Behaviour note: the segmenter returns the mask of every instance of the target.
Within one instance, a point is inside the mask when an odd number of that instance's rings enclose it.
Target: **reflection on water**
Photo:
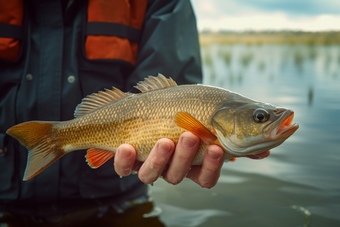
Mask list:
[[[296,66],[297,70],[298,68],[299,74],[297,75],[302,75],[301,73],[303,69],[304,57],[301,52],[297,50],[294,54],[294,62]]]
[[[209,227],[218,226],[274,226],[278,227],[315,226],[331,227],[340,225],[340,107],[340,45],[323,46],[313,45],[267,45],[214,45],[202,47],[202,53],[204,77],[204,84],[222,87],[242,94],[257,100],[291,108],[295,111],[294,121],[300,124],[299,130],[281,146],[273,149],[269,157],[260,161],[241,158],[234,163],[224,163],[219,183],[213,188],[209,190],[200,188],[195,184],[187,180],[176,186],[169,185],[160,179],[152,189],[156,205],[163,209],[161,217],[172,217],[163,219],[166,226],[205,226]],[[173,207],[167,211],[163,207]]]
[[[302,206],[292,205],[292,209],[299,211],[304,215],[305,219],[305,225],[304,223],[303,227],[309,227],[311,222],[311,215],[310,211],[303,207]]]
[[[312,87],[310,87],[308,91],[308,105],[311,106],[312,106],[313,100],[314,93],[313,95],[314,92]]]
[[[161,220],[162,222],[167,224],[167,226],[198,226],[201,224],[206,222],[207,220],[217,216],[222,216],[226,217],[232,215],[228,213],[229,212],[219,210],[211,209],[188,209],[180,208],[176,206],[173,206],[165,204],[161,205],[163,212],[164,210],[164,215],[161,216]]]

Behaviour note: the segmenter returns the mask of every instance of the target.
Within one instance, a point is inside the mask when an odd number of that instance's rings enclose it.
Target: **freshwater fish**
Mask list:
[[[165,138],[170,138],[176,145],[181,134],[186,131],[190,131],[201,139],[198,151],[193,160],[193,166],[202,164],[205,151],[209,144],[215,144],[221,146],[225,153],[225,160],[230,160],[235,158],[260,154],[281,144],[297,130],[299,126],[292,123],[294,112],[289,109],[254,100],[222,88],[198,84],[186,85],[179,85],[172,79],[160,74],[156,77],[150,76],[135,86],[141,93],[136,94],[123,92],[115,87],[89,95],[75,108],[74,119],[66,121],[32,121],[19,124],[8,129],[7,133],[16,139],[29,150],[26,168],[23,181],[31,179],[67,153],[77,150],[87,149],[86,160],[91,168],[97,168],[113,157],[119,145],[124,144],[131,144],[137,151],[136,159],[144,162],[158,139]]]

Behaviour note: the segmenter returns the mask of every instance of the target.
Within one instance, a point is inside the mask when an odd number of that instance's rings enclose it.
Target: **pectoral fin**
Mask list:
[[[99,149],[94,148],[88,150],[86,156],[86,160],[89,166],[94,169],[99,167],[109,160],[110,159],[114,157],[115,153],[114,153],[111,151]]]
[[[217,139],[215,135],[214,135],[201,123],[188,113],[182,112],[178,112],[174,117],[176,125],[194,134],[200,138],[203,141],[208,144],[209,144]]]

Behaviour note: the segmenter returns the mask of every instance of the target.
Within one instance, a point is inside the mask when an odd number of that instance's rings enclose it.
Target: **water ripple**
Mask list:
[[[205,222],[209,219],[216,216],[229,216],[233,215],[229,212],[213,209],[196,209],[198,210],[181,208],[180,207],[163,204],[159,205],[158,206],[164,211],[161,217],[161,221],[165,223],[167,227],[168,226],[182,226],[189,227],[198,226]]]

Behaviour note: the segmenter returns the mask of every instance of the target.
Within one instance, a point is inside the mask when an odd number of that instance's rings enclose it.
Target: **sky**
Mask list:
[[[196,15],[198,28],[200,31],[207,29],[215,31],[222,30],[292,30],[315,31],[340,30],[340,0],[191,0]]]

